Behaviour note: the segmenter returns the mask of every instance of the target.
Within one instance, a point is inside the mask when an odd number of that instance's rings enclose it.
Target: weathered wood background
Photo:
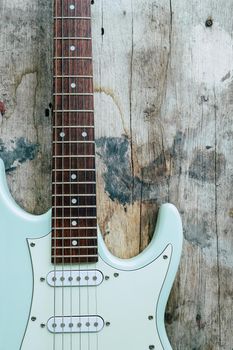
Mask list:
[[[233,238],[232,234],[233,214],[233,77],[233,0],[199,0],[188,1],[180,0],[95,0],[93,7],[93,25],[95,68],[96,137],[98,160],[98,175],[99,223],[108,246],[116,254],[123,257],[134,256],[146,246],[154,230],[158,205],[168,201],[174,203],[182,214],[185,239],[182,260],[166,312],[166,326],[174,349],[187,350],[231,350],[233,346],[232,328],[233,324]],[[7,111],[0,121],[0,156],[4,159],[10,189],[17,202],[28,211],[39,214],[50,208],[50,160],[52,63],[52,0],[0,0],[0,100],[4,101]]]

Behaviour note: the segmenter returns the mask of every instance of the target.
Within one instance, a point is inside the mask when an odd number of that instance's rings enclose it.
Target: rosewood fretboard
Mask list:
[[[96,192],[94,128],[93,77],[92,58],[91,23],[91,0],[54,0],[54,100],[53,145],[53,172],[52,179],[53,183],[52,190],[53,199],[52,218],[52,263],[57,264],[89,263],[98,261],[97,248]]]

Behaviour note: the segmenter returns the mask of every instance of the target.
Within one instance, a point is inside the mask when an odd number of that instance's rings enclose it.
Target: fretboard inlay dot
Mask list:
[[[65,137],[65,133],[63,132],[61,132],[60,135],[61,138],[64,138]]]
[[[84,138],[87,137],[87,133],[88,132],[84,131],[83,130],[82,135]]]
[[[71,204],[77,204],[77,199],[75,198],[73,198],[71,202],[73,203]]]
[[[71,177],[72,181],[73,180],[77,179],[77,175],[76,174],[72,174]]]
[[[76,49],[76,48],[73,44],[71,47],[70,45],[70,50],[73,51],[77,50]]]
[[[77,221],[75,220],[72,221],[72,226],[77,226]]]
[[[72,246],[77,246],[78,245],[78,241],[77,240],[73,240],[72,242]]]
[[[71,87],[73,90],[76,86],[76,84],[75,83],[71,83]]]
[[[75,5],[73,4],[70,5],[70,10],[74,10],[75,9]]]

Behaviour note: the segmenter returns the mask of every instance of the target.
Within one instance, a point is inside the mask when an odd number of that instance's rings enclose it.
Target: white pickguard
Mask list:
[[[48,234],[45,238],[33,240],[35,246],[31,248],[29,240],[34,276],[34,291],[30,316],[26,333],[22,346],[22,350],[53,350],[71,350],[75,349],[86,350],[135,350],[148,349],[152,345],[157,350],[164,349],[158,332],[156,315],[159,298],[168,270],[172,253],[172,246],[168,245],[162,254],[145,266],[135,270],[120,270],[109,265],[100,257],[97,264],[74,266],[66,265],[66,270],[97,269],[103,273],[104,279],[100,285],[95,287],[51,287],[46,281],[46,275],[55,268],[50,262],[50,244],[51,238]],[[54,316],[79,316],[97,315],[103,318],[105,324],[102,330],[96,333],[53,334],[47,330],[47,321]],[[74,322],[71,317],[69,322]],[[58,266],[59,271],[62,266]]]

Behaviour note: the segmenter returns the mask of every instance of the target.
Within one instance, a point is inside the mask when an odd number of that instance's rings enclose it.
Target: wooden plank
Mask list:
[[[182,0],[172,1],[139,0],[127,1],[96,0],[93,7],[94,60],[98,186],[98,218],[105,240],[112,252],[121,257],[134,256],[146,246],[154,230],[158,205],[167,201],[174,203],[181,211],[184,225],[185,241],[181,266],[166,310],[166,326],[174,349],[225,350],[232,348],[232,249],[233,245],[232,232],[233,205],[232,200],[232,146],[233,139],[232,116],[232,80],[233,64],[232,23],[231,17],[233,5],[231,0],[225,0],[224,5],[216,0],[186,2]],[[0,122],[0,156],[5,160],[11,192],[18,203],[31,212],[41,213],[50,207],[51,201],[49,192],[51,159],[50,155],[51,119],[44,114],[52,99],[52,3],[30,0],[4,0],[1,5],[0,42],[0,100],[4,100],[7,112]],[[213,18],[213,26],[205,27],[206,20]]]

